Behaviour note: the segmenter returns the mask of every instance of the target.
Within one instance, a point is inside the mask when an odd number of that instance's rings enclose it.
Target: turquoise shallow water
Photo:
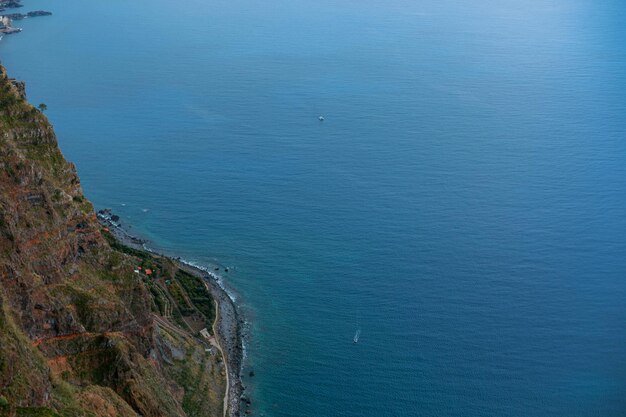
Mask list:
[[[619,1],[560,0],[502,1],[349,1],[257,0],[166,2],[162,0],[123,2],[24,0],[29,9],[51,9],[55,16],[21,21],[24,33],[1,40],[0,57],[12,75],[27,80],[29,97],[34,103],[45,102],[66,156],[77,164],[86,194],[98,207],[111,207],[158,249],[207,265],[216,263],[233,268],[226,277],[252,321],[248,363],[257,376],[247,379],[257,416],[623,416],[626,412],[626,185],[626,5]],[[351,343],[358,326],[363,330],[358,346]]]

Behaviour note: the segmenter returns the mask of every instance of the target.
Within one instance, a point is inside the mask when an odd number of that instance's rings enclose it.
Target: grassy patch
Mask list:
[[[178,282],[173,281],[168,288],[170,293],[174,299],[182,315],[186,317],[193,315],[195,311],[192,306],[190,306],[185,297],[182,289]]]
[[[204,317],[209,327],[215,319],[215,307],[213,299],[200,278],[187,272],[179,269],[176,273],[176,279],[183,287],[194,305]]]

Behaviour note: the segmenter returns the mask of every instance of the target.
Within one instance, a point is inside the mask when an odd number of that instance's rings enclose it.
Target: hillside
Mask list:
[[[226,381],[224,361],[219,351],[198,336],[198,329],[210,328],[216,315],[213,301],[202,280],[181,270],[173,261],[120,245],[97,220],[92,206],[83,195],[75,167],[66,161],[58,147],[54,132],[45,115],[26,101],[22,84],[9,80],[4,68],[0,68],[0,416],[221,416]]]

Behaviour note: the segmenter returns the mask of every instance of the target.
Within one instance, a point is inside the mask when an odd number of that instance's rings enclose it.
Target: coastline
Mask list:
[[[244,398],[244,388],[241,377],[243,368],[244,357],[243,332],[244,321],[235,302],[234,298],[221,283],[221,277],[208,269],[184,260],[180,258],[159,253],[146,246],[147,242],[130,234],[119,224],[112,220],[110,216],[103,215],[98,211],[97,218],[100,223],[107,228],[119,243],[125,246],[167,258],[173,262],[181,269],[202,279],[216,304],[216,317],[212,327],[216,342],[224,360],[227,386],[224,395],[223,417],[237,417],[243,414],[242,405]],[[5,35],[21,32],[22,28],[10,27],[11,20],[20,20],[25,18],[52,15],[50,12],[38,10],[24,14],[15,13],[5,14],[9,21],[9,26],[0,25],[0,41]],[[0,12],[18,7],[11,4],[1,4]],[[245,404],[250,404],[248,399]],[[250,413],[248,409],[246,414]]]
[[[178,257],[174,257],[158,253],[146,246],[147,242],[130,234],[119,224],[112,220],[110,216],[98,211],[97,216],[100,223],[109,229],[110,233],[123,245],[136,249],[146,251],[159,256],[167,257],[183,270],[202,279],[218,307],[215,321],[213,327],[217,342],[225,360],[227,387],[224,396],[224,401],[227,406],[224,410],[224,416],[237,417],[241,415],[241,405],[244,389],[241,377],[244,359],[243,330],[244,320],[233,298],[220,282],[220,277],[207,269],[190,263]]]

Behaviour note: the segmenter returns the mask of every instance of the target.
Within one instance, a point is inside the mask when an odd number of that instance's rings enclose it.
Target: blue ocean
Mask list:
[[[24,32],[0,40],[0,59],[12,76],[26,80],[30,101],[46,104],[66,158],[76,163],[86,195],[100,208],[111,207],[134,234],[147,238],[152,248],[219,270],[250,322],[244,380],[255,416],[609,417],[626,416],[626,2],[619,0],[421,0],[295,0],[83,1],[24,0],[24,10],[51,10],[54,15],[15,22]]]

